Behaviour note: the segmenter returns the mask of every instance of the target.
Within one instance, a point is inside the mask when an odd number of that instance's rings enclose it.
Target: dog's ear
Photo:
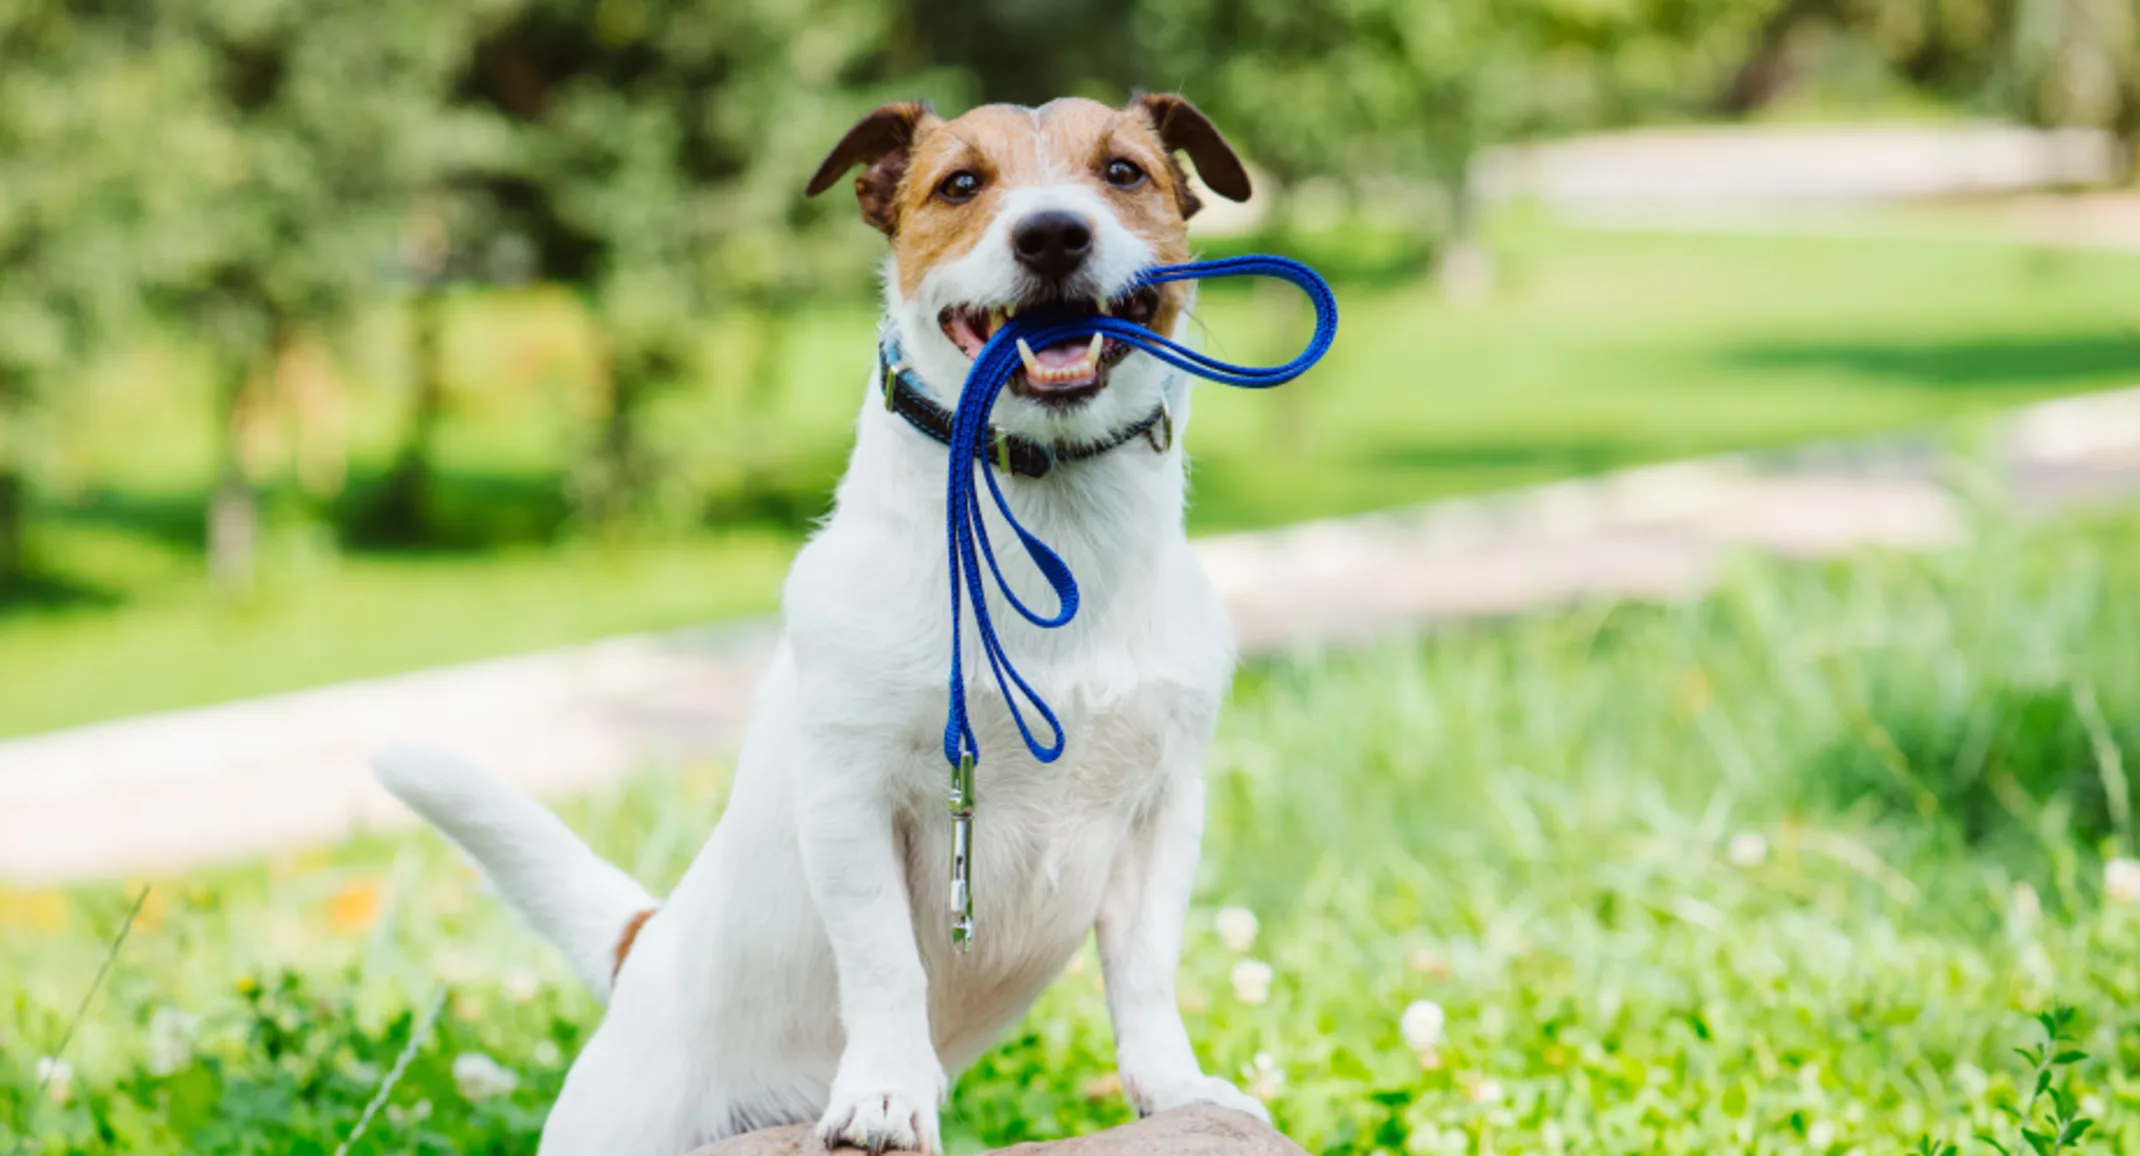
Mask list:
[[[1235,152],[1206,115],[1180,95],[1140,93],[1132,99],[1132,108],[1144,114],[1167,153],[1186,153],[1204,184],[1217,194],[1235,202],[1246,201],[1252,194],[1250,177]],[[1201,206],[1184,182],[1177,180],[1184,218],[1192,215]]]
[[[920,129],[936,117],[924,102],[903,102],[883,105],[857,122],[831,150],[807,185],[806,195],[814,197],[828,189],[840,176],[857,164],[865,165],[865,171],[855,179],[855,190],[864,220],[889,235],[897,229],[897,189],[909,162],[911,146]]]

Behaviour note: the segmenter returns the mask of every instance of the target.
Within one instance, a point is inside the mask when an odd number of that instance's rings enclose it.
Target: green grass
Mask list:
[[[724,323],[708,334],[722,376],[669,391],[649,423],[669,471],[652,530],[622,549],[575,535],[563,493],[598,406],[584,321],[564,297],[535,294],[462,301],[449,354],[456,406],[444,434],[442,512],[457,547],[418,556],[347,549],[321,521],[374,484],[394,445],[403,376],[393,315],[378,317],[343,351],[341,392],[301,373],[247,445],[274,498],[260,594],[234,603],[206,586],[196,539],[210,461],[206,380],[182,351],[148,351],[117,362],[70,391],[57,417],[35,547],[46,571],[41,586],[0,596],[0,735],[761,610],[771,605],[783,554],[822,507],[844,456],[874,321],[866,306],[830,306],[796,319],[775,344],[753,328]],[[1325,367],[1274,395],[1204,388],[1190,440],[1195,459],[1194,530],[1219,531],[1369,509],[1724,449],[1897,428],[2051,395],[2130,384],[2140,377],[2140,258],[1932,238],[1705,237],[1596,234],[1519,220],[1501,234],[1502,294],[1483,308],[1455,309],[1403,273],[1417,242],[1373,233],[1302,244],[1339,278],[1345,320]],[[1292,298],[1215,287],[1204,310],[1207,346],[1230,359],[1272,359],[1297,345],[1307,320]]]
[[[1245,673],[1213,754],[1210,834],[1181,974],[1184,1011],[1204,1062],[1266,1095],[1280,1124],[1314,1152],[1901,1153],[1927,1133],[1983,1154],[1977,1130],[2014,1140],[2005,1115],[2033,1071],[2009,1051],[2038,1038],[2028,1015],[2063,1002],[2078,1008],[2069,1089],[2096,1126],[2083,1151],[2140,1151],[2140,905],[2105,890],[2104,858],[2133,852],[2129,817],[2106,801],[2140,741],[2140,518],[2019,530],[1987,518],[1971,546],[1933,557],[1874,556],[1827,568],[1742,563],[1713,597],[1674,608],[1595,607],[1456,629],[1359,653],[1295,656]],[[359,1151],[524,1152],[596,1008],[549,951],[533,948],[435,837],[414,834],[161,883],[76,1044],[66,1103],[33,1093],[34,1062],[53,1048],[133,893],[129,886],[0,893],[0,1152],[27,1128],[46,1152],[327,1151],[346,1133],[441,976],[452,985],[447,1014]],[[945,1121],[955,1150],[1086,1131],[1123,1121],[1099,976],[1088,951],[1007,1039],[958,1082]],[[657,889],[672,883],[721,808],[724,772],[708,767],[634,783],[566,809],[578,829]],[[450,1063],[480,1051],[521,1075],[511,1095],[470,1100],[455,1089]],[[1423,1058],[1398,1026],[1416,1000],[1444,1009],[1447,1035]],[[1229,948],[1215,929],[1224,906],[1253,910],[1262,928],[1251,946]],[[149,1023],[194,1016],[192,1043],[149,1061]],[[1271,968],[1265,997],[1235,977],[1251,959]]]

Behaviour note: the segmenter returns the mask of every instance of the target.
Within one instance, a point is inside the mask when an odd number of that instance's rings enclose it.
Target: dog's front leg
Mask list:
[[[1097,934],[1124,1092],[1141,1116],[1197,1102],[1244,1111],[1268,1123],[1266,1107],[1224,1079],[1204,1075],[1192,1048],[1176,999],[1176,981],[1184,924],[1200,852],[1205,794],[1200,771],[1201,743],[1195,761],[1173,773],[1156,806],[1128,838],[1113,867],[1097,921]]]
[[[939,1152],[938,1108],[945,1091],[945,1077],[933,1044],[928,1019],[927,979],[916,944],[902,858],[895,834],[894,808],[879,777],[857,771],[853,762],[830,753],[799,769],[802,781],[797,817],[807,883],[833,949],[844,1047],[819,1131],[829,1146],[841,1142],[874,1152],[892,1148]]]

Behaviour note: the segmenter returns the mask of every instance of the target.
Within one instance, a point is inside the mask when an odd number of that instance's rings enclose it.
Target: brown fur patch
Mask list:
[[[903,292],[912,293],[930,268],[967,253],[988,229],[1006,193],[1015,188],[1069,180],[1090,185],[1114,206],[1120,221],[1145,239],[1161,262],[1186,259],[1186,219],[1180,210],[1180,176],[1147,117],[1084,99],[1065,99],[1034,109],[1004,105],[981,106],[955,119],[928,126],[917,135],[897,198],[900,226],[893,238]],[[951,203],[936,192],[945,179],[962,170],[974,171],[984,182],[979,194],[967,202]],[[1150,178],[1133,189],[1115,189],[1102,175],[1107,164],[1116,157],[1131,160]]]
[[[614,952],[614,962],[612,972],[613,981],[620,971],[639,934],[647,921],[659,908],[651,908],[633,915],[626,924],[621,933]]]
[[[921,128],[938,120],[925,103],[904,102],[882,105],[852,127],[824,159],[805,190],[812,198],[826,190],[839,176],[858,163],[866,166],[853,185],[865,220],[890,235],[897,231],[896,193],[908,165],[909,148]]]
[[[1248,178],[1237,157],[1208,119],[1178,95],[1140,95],[1121,110],[1087,99],[1065,98],[1037,108],[987,104],[946,122],[919,104],[885,105],[860,121],[829,154],[807,189],[814,196],[857,163],[867,166],[854,184],[864,218],[891,236],[902,293],[912,294],[930,269],[968,253],[989,229],[1007,192],[1025,186],[1075,181],[1091,186],[1112,206],[1119,220],[1149,244],[1157,262],[1187,260],[1186,221],[1199,207],[1175,152],[1187,153],[1214,192],[1235,200],[1249,196]],[[1161,306],[1149,324],[1158,332],[1169,332],[1187,301],[1190,289],[1176,282],[1163,287]],[[956,203],[938,194],[947,177],[968,170],[981,179],[978,194]],[[1107,183],[1103,172],[1116,158],[1134,162],[1148,178],[1127,190]]]

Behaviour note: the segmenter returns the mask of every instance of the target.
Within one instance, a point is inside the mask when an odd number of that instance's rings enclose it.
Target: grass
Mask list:
[[[1987,516],[1970,546],[1932,557],[1875,556],[1818,569],[1745,562],[1711,598],[1676,608],[1599,606],[1458,629],[1353,654],[1301,654],[1245,671],[1213,756],[1210,834],[1182,969],[1182,1004],[1203,1061],[1267,1098],[1279,1123],[1313,1152],[1904,1153],[1926,1136],[1981,1154],[1980,1130],[2010,1145],[2040,1055],[2033,1013],[2072,1004],[2069,1049],[2089,1054],[2059,1078],[2075,1112],[2095,1120],[2079,1151],[2140,1151],[2140,900],[2119,858],[2134,853],[2121,766],[2140,743],[2140,520],[2019,528]],[[599,1012],[555,957],[515,928],[436,838],[386,837],[158,884],[73,1050],[65,1096],[34,1094],[37,1061],[54,1046],[135,893],[128,885],[0,894],[0,1152],[27,1133],[43,1152],[328,1152],[345,1136],[442,981],[448,1008],[358,1151],[525,1152],[569,1058]],[[1088,950],[1004,1042],[958,1081],[945,1121],[954,1149],[1079,1133],[1123,1121],[1099,976]],[[674,880],[722,806],[721,767],[654,776],[566,808],[574,826],[657,889]],[[454,1060],[480,1052],[519,1077],[511,1091],[457,1085]]]
[[[37,588],[0,593],[0,736],[768,609],[785,554],[822,506],[845,452],[874,319],[868,307],[832,305],[795,319],[778,334],[724,323],[708,336],[726,377],[670,390],[649,422],[669,471],[654,529],[624,547],[575,534],[563,493],[598,406],[584,321],[566,297],[540,294],[462,301],[448,355],[455,401],[441,447],[450,548],[417,555],[346,548],[322,520],[377,482],[401,421],[397,318],[384,314],[356,336],[335,375],[301,363],[246,445],[273,498],[261,587],[250,599],[219,597],[203,580],[197,517],[210,473],[205,378],[179,351],[144,351],[80,384],[55,419],[48,492],[35,543],[46,576]],[[1502,293],[1482,308],[1453,309],[1406,273],[1414,242],[1368,233],[1296,247],[1341,277],[1342,337],[1324,368],[1273,396],[1208,388],[1197,399],[1193,530],[1220,531],[1370,509],[1701,453],[1934,422],[2040,397],[2129,384],[2140,377],[2139,257],[1929,238],[1734,237],[1596,234],[1520,219],[1501,233]],[[1206,294],[1206,345],[1235,360],[1272,359],[1297,345],[1308,321],[1292,298],[1221,287]]]

